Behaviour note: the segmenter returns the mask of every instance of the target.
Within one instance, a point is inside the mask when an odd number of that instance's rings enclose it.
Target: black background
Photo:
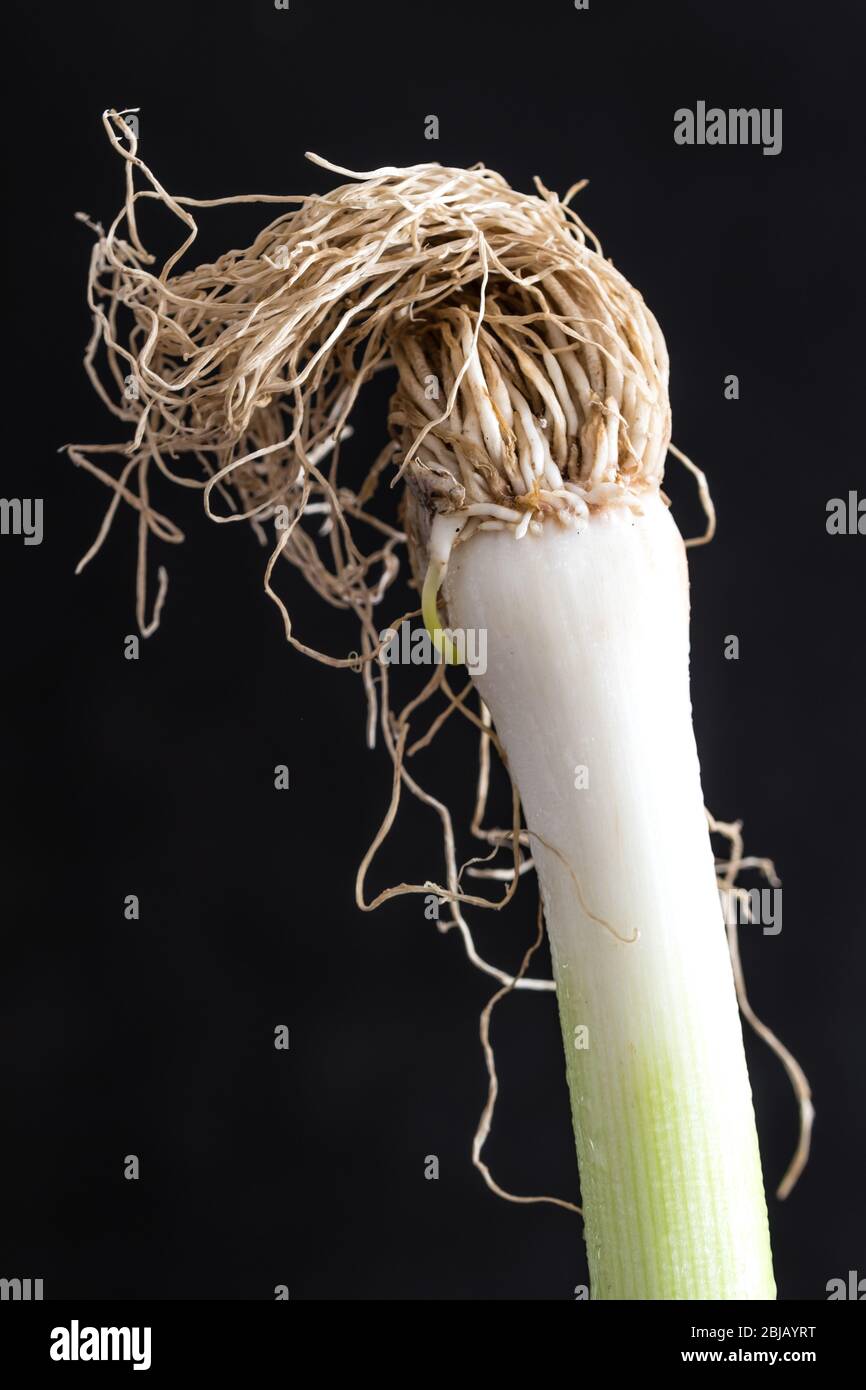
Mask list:
[[[2,1008],[4,1095],[2,1275],[45,1278],[45,1297],[269,1299],[280,1282],[298,1299],[567,1299],[587,1275],[578,1220],[558,1209],[510,1207],[487,1193],[468,1156],[486,1085],[476,1021],[491,984],[466,964],[456,937],[441,937],[412,898],[363,917],[353,906],[353,872],[388,801],[390,768],[382,752],[367,753],[358,677],[324,669],[289,650],[260,582],[265,556],[246,527],[212,527],[195,496],[167,487],[154,500],[185,526],[187,545],[153,550],[172,578],[162,627],[132,663],[122,653],[133,619],[134,520],[122,511],[101,557],[77,580],[72,569],[97,529],[108,495],[55,451],[62,442],[113,437],[79,365],[89,326],[83,290],[91,238],[72,213],[110,219],[122,200],[121,169],[99,124],[104,106],[141,106],[142,155],[170,190],[197,195],[325,190],[333,178],[303,161],[306,148],[349,166],[482,160],[525,189],[535,172],[559,191],[587,175],[578,209],[659,317],[671,351],[674,439],[708,471],[719,513],[718,540],[692,555],[693,693],[706,799],[719,817],[744,817],[749,850],[774,856],[785,881],[782,935],[746,934],[743,950],[754,1005],[797,1054],[813,1084],[818,1115],[813,1160],[793,1197],[770,1208],[780,1298],[823,1299],[827,1280],[866,1267],[864,1232],[862,603],[864,538],[826,535],[826,500],[864,485],[857,306],[863,240],[854,195],[863,144],[857,114],[862,20],[854,4],[644,3],[421,4],[243,3],[7,5],[15,29],[7,70],[24,84],[8,114],[11,208],[7,215],[4,495],[45,497],[45,543],[3,537],[4,772]],[[494,1021],[502,1094],[488,1157],[505,1187],[578,1197],[560,1040],[552,998],[526,995],[506,1001]],[[783,107],[783,150],[676,147],[672,112],[702,99],[710,105]],[[780,1064],[750,1035],[747,1045],[768,1186],[780,1177],[796,1139],[796,1112]],[[408,805],[372,885],[441,872],[433,816]],[[528,881],[512,914],[477,922],[481,951],[513,968],[532,932],[535,900]],[[343,653],[354,637],[290,572],[283,579],[301,636]],[[472,741],[454,729],[418,770],[468,809]],[[203,215],[201,257],[250,239],[266,214],[247,209]],[[384,441],[385,382],[360,414],[348,458],[360,471]],[[671,460],[668,487],[685,534],[701,526],[692,488]],[[274,764],[290,765],[292,790],[274,791]],[[127,893],[141,895],[141,921],[123,920]],[[291,1027],[290,1052],[274,1052],[275,1024]],[[125,1154],[140,1155],[141,1180],[123,1180]],[[740,635],[740,661],[722,658],[728,633]],[[723,399],[726,374],[739,375],[740,400]],[[423,138],[428,113],[440,117],[439,143]],[[442,1177],[425,1181],[424,1156],[436,1153]]]

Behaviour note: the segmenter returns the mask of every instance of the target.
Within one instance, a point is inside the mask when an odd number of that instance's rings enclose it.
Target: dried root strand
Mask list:
[[[740,1012],[755,1032],[780,1060],[787,1074],[797,1101],[799,1121],[798,1139],[794,1154],[776,1190],[777,1197],[783,1200],[791,1193],[808,1162],[815,1114],[809,1082],[795,1057],[772,1030],[757,1016],[748,997],[739,946],[739,937],[735,914],[725,911],[725,918],[728,943]],[[748,893],[737,885],[738,875],[745,870],[758,870],[774,888],[781,884],[771,860],[744,856],[741,822],[721,822],[706,812],[710,830],[727,840],[729,847],[728,858],[717,861],[717,882],[724,901],[728,903],[739,897],[747,921],[751,919]]]
[[[539,903],[535,940],[526,951],[514,981],[505,984],[495,992],[483,1009],[480,1018],[479,1032],[488,1075],[488,1094],[473,1141],[472,1160],[490,1190],[499,1197],[512,1203],[521,1205],[542,1204],[554,1205],[582,1216],[581,1207],[565,1199],[545,1195],[541,1196],[515,1195],[503,1188],[494,1178],[489,1166],[482,1156],[483,1150],[490,1133],[499,1087],[499,1083],[490,1036],[490,1028],[493,1009],[514,987],[523,977],[533,955],[540,945],[543,937],[543,913]]]

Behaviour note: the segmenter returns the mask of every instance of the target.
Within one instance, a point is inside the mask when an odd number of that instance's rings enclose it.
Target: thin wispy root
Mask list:
[[[162,566],[152,595],[148,577],[148,542],[182,543],[184,533],[151,501],[151,486],[164,480],[202,493],[206,514],[220,524],[247,520],[270,551],[263,580],[293,647],[331,666],[360,672],[367,702],[369,746],[379,731],[393,765],[392,795],[383,823],[359,870],[355,895],[363,911],[405,893],[436,895],[445,911],[440,930],[458,929],[470,961],[502,986],[481,1019],[485,1056],[492,1069],[488,1012],[496,998],[513,989],[553,990],[553,981],[526,976],[530,951],[515,976],[480,957],[463,909],[505,907],[533,862],[515,788],[510,828],[484,827],[495,733],[474,690],[453,691],[443,664],[401,711],[393,711],[380,632],[400,626],[377,615],[399,576],[404,545],[430,626],[451,550],[479,529],[512,528],[518,537],[546,526],[581,526],[595,510],[617,506],[640,512],[643,497],[659,492],[668,448],[695,475],[708,526],[695,545],[711,538],[716,523],[704,474],[670,442],[667,351],[656,321],[570,205],[583,183],[560,198],[537,180],[535,195],[521,194],[487,168],[449,169],[433,163],[356,173],[309,154],[312,162],[350,180],[322,195],[247,195],[204,200],[170,194],[139,157],[137,138],[120,111],[102,116],[107,137],[126,168],[124,205],[106,229],[79,213],[95,234],[87,291],[94,324],[84,364],[95,391],[124,430],[117,444],[66,446],[70,459],[112,490],[107,512],[79,571],[97,555],[123,502],[137,521],[136,614],[145,637],[158,628],[169,582]],[[451,812],[410,773],[407,764],[455,713],[477,727],[480,741],[479,781],[471,831],[491,852],[459,868]],[[441,822],[444,881],[402,883],[366,900],[366,874],[393,825],[404,789],[430,808]],[[342,657],[324,653],[298,638],[277,581],[278,560],[286,560],[331,607],[355,615],[360,648]],[[359,486],[342,480],[341,457],[360,390],[385,368],[397,372],[389,413],[390,439]],[[190,267],[199,210],[256,202],[280,210],[250,246]],[[154,205],[170,211],[181,228],[179,244],[160,267],[141,239],[139,216]],[[399,526],[383,520],[377,497],[386,475],[406,483]],[[497,1094],[495,1070],[473,1154],[486,1179],[502,1196],[479,1158]],[[412,718],[439,695],[446,706],[413,741]],[[464,891],[463,874],[505,885],[497,899]],[[486,863],[504,849],[512,854],[509,869]]]
[[[741,1013],[756,1033],[779,1058],[789,1078],[797,1100],[799,1115],[799,1135],[795,1152],[776,1190],[778,1199],[785,1199],[793,1189],[808,1161],[815,1114],[810,1085],[798,1062],[777,1036],[754,1012],[748,997],[741,960],[736,915],[726,910],[724,914],[738,1002]],[[717,879],[721,892],[727,901],[738,899],[746,921],[751,921],[750,899],[746,890],[737,886],[738,875],[745,870],[757,870],[774,888],[781,885],[772,860],[744,856],[741,822],[719,822],[707,811],[710,829],[728,841],[729,857],[716,861]]]
[[[490,1041],[490,1024],[493,1007],[512,990],[514,984],[505,984],[495,992],[482,1011],[480,1022],[480,1033],[488,1075],[488,1097],[473,1141],[472,1152],[473,1163],[481,1173],[487,1186],[499,1197],[516,1204],[535,1204],[544,1203],[558,1206],[582,1216],[582,1208],[564,1199],[548,1196],[519,1196],[508,1192],[497,1183],[482,1156],[483,1149],[490,1132],[499,1086],[492,1045]],[[537,917],[536,938],[526,951],[514,982],[522,978],[533,955],[540,945],[543,938],[543,909],[539,902]]]

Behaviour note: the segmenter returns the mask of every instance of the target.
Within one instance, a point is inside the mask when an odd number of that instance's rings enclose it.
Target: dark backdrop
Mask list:
[[[105,105],[141,106],[142,153],[170,190],[199,195],[327,188],[331,177],[303,161],[306,148],[349,166],[482,160],[525,189],[536,171],[556,189],[590,176],[578,208],[660,319],[671,351],[675,439],[708,470],[719,512],[718,541],[693,555],[693,691],[707,800],[720,817],[744,816],[749,849],[775,856],[785,881],[782,935],[745,934],[744,954],[754,1004],[795,1051],[814,1085],[818,1115],[813,1161],[791,1200],[770,1205],[780,1297],[823,1299],[827,1280],[864,1266],[862,756],[864,538],[827,536],[825,502],[863,484],[857,307],[863,238],[852,195],[862,148],[855,57],[864,36],[854,5],[592,1],[586,13],[570,5],[327,3],[93,3],[7,6],[14,30],[7,71],[25,84],[9,113],[11,209],[7,215],[4,495],[45,497],[44,544],[3,537],[4,774],[2,1027],[4,1083],[2,1275],[44,1278],[46,1296],[267,1299],[281,1282],[298,1298],[567,1299],[587,1275],[578,1221],[558,1209],[510,1207],[491,1196],[470,1164],[469,1146],[486,1088],[476,1017],[491,988],[407,898],[366,917],[353,907],[353,871],[388,800],[389,764],[366,749],[358,678],[323,669],[289,650],[260,582],[264,556],[248,528],[211,526],[196,496],[164,491],[155,499],[187,528],[187,545],[153,552],[172,574],[163,625],[134,663],[122,657],[133,624],[133,519],[122,512],[100,559],[78,580],[72,570],[100,521],[108,495],[55,452],[66,440],[111,437],[79,364],[89,327],[83,288],[91,237],[73,212],[108,219],[121,202],[121,172],[98,120]],[[503,1091],[488,1157],[506,1187],[578,1195],[560,1041],[552,999],[523,995],[504,1004],[494,1024]],[[697,102],[783,108],[783,150],[676,147],[672,112]],[[778,1180],[795,1142],[796,1114],[780,1064],[750,1036],[747,1044],[768,1185]],[[408,807],[375,880],[439,871],[433,817]],[[528,883],[512,916],[478,924],[481,949],[514,967],[533,928],[534,897]],[[351,634],[296,580],[290,590],[301,635],[345,652]],[[246,209],[205,218],[202,255],[250,238],[262,217]],[[357,422],[357,474],[384,440],[384,383]],[[459,790],[472,745],[458,734],[425,764]],[[684,532],[701,525],[692,489],[671,467],[670,488]],[[291,766],[291,791],[273,790],[274,764]],[[123,919],[126,894],[141,895],[141,921]],[[272,1048],[276,1024],[291,1028],[288,1054]],[[140,1181],[123,1180],[123,1157],[140,1157]],[[740,661],[723,660],[724,637],[740,636]],[[424,1180],[425,1155],[439,1155],[440,1181]],[[723,378],[739,375],[740,400],[724,400]],[[440,119],[439,143],[423,139],[428,114]]]

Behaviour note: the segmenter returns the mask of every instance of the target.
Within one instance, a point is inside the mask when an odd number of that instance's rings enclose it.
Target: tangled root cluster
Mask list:
[[[423,690],[400,711],[392,711],[379,631],[402,622],[375,623],[376,612],[396,580],[407,535],[416,583],[425,575],[431,524],[435,516],[459,516],[461,544],[478,528],[513,527],[519,537],[546,524],[571,525],[604,506],[640,508],[641,496],[659,489],[669,448],[696,476],[712,537],[715,516],[702,473],[670,444],[667,353],[661,331],[639,295],[613,266],[570,204],[581,182],[561,199],[536,179],[536,195],[520,194],[487,168],[449,169],[433,163],[356,174],[311,155],[313,162],[352,180],[325,194],[199,199],[170,195],[139,157],[137,136],[120,111],[102,116],[107,136],[125,165],[127,196],[107,230],[80,214],[96,234],[87,284],[93,327],[84,362],[94,388],[127,433],[118,443],[68,446],[71,459],[106,484],[113,492],[102,525],[79,570],[99,551],[122,501],[138,515],[137,620],[144,636],[157,628],[168,584],[164,568],[150,601],[147,568],[148,539],[178,544],[184,535],[150,500],[155,477],[203,492],[206,514],[219,523],[247,520],[270,550],[264,588],[280,609],[289,642],[330,665],[361,670],[368,704],[368,742],[378,727],[394,767],[390,805],[358,875],[356,899],[365,911],[400,893],[436,894],[448,911],[440,929],[458,928],[470,960],[502,986],[482,1015],[482,1037],[491,1085],[472,1155],[490,1187],[504,1196],[481,1158],[498,1086],[488,1036],[491,1005],[513,988],[553,989],[552,981],[525,977],[532,947],[514,977],[478,956],[463,908],[502,908],[533,863],[514,788],[510,828],[484,827],[495,732],[471,685],[452,691],[446,665],[437,665]],[[477,726],[480,754],[473,834],[494,854],[511,847],[509,868],[458,863],[451,812],[413,777],[406,764],[455,712]],[[442,829],[444,883],[398,884],[367,901],[366,874],[396,816],[404,788],[437,814]],[[280,557],[289,561],[328,604],[356,615],[361,651],[337,658],[297,639],[287,607],[271,581]],[[340,478],[341,451],[360,390],[386,367],[398,372],[389,414],[390,440],[358,487]],[[247,202],[285,207],[248,247],[184,269],[198,231],[193,211]],[[139,234],[138,211],[154,202],[169,210],[184,229],[181,243],[158,269]],[[800,1098],[803,1135],[786,1187],[805,1161],[811,1115],[806,1078],[748,1006],[734,940],[731,948],[744,1013],[782,1057]],[[370,504],[390,466],[408,484],[402,527],[387,522]],[[738,828],[711,823],[732,845],[718,869],[721,889],[731,893],[744,860]],[[446,701],[423,735],[410,742],[411,718],[437,694]],[[464,891],[463,875],[506,884],[498,900]]]
[[[202,488],[212,519],[278,523],[280,549],[326,600],[354,609],[362,619],[395,576],[394,549],[403,537],[367,509],[379,475],[392,459],[428,511],[463,511],[478,525],[536,526],[547,514],[566,522],[602,505],[637,502],[642,491],[660,486],[670,430],[667,353],[660,330],[638,294],[604,256],[570,204],[581,183],[561,200],[538,181],[535,197],[513,191],[500,175],[484,168],[450,169],[434,164],[376,170],[321,196],[203,200],[171,196],[139,158],[136,137],[118,112],[103,116],[109,140],[127,164],[126,200],[106,232],[98,227],[87,290],[94,326],[85,361],[94,386],[113,414],[129,425],[131,438],[118,446],[72,450],[75,461],[95,471],[139,511],[141,530],[173,543],[182,537],[175,526],[150,506],[148,479],[154,469],[182,486]],[[340,446],[360,390],[378,371],[395,365],[399,376],[390,414],[391,442],[359,490],[338,481]],[[290,204],[249,246],[188,270],[181,265],[198,234],[193,208],[257,201]],[[158,271],[138,232],[139,205],[156,200],[169,209],[186,230],[181,244]],[[330,541],[325,553],[299,521],[324,514]],[[115,452],[125,461],[118,477],[97,468],[92,455]],[[152,632],[156,615],[148,616],[141,563],[137,613],[142,630]],[[380,543],[364,554],[355,539],[356,523],[372,526]],[[115,392],[106,388],[98,365],[101,351]]]

